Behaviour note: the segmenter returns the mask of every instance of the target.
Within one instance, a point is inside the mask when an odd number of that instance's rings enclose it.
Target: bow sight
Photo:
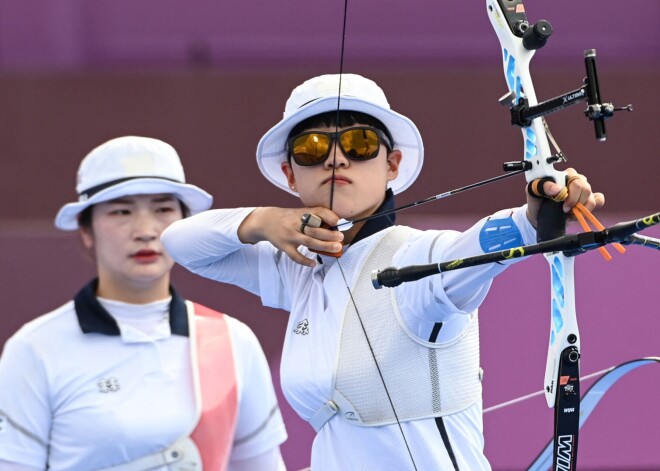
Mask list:
[[[499,102],[510,107],[511,117],[511,123],[521,127],[529,127],[534,119],[547,115],[586,100],[588,105],[584,113],[589,120],[594,121],[596,137],[600,142],[606,140],[605,119],[609,118],[617,111],[633,111],[632,104],[622,107],[616,107],[611,103],[602,102],[600,93],[595,59],[596,55],[595,49],[589,49],[584,52],[586,72],[584,83],[581,87],[546,101],[541,102],[533,106],[529,106],[529,101],[524,95],[517,96],[513,90],[500,98]],[[522,0],[497,0],[512,33],[522,39],[522,43],[525,49],[532,51],[543,47],[553,32],[551,24],[545,20],[539,20],[531,26],[527,20]]]

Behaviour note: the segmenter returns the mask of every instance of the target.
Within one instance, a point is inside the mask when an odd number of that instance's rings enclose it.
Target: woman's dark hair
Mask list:
[[[93,204],[84,209],[78,216],[78,224],[80,228],[90,229],[92,225],[92,212]]]
[[[370,115],[361,112],[353,111],[345,111],[331,111],[316,115],[300,122],[292,129],[287,138],[287,143],[290,138],[299,134],[309,129],[325,126],[326,127],[346,127],[358,124],[366,125],[381,130],[386,135],[393,147],[394,142],[390,133],[386,126],[379,120]],[[393,150],[388,147],[388,151]]]
[[[80,228],[91,229],[92,223],[92,209],[94,205],[91,205],[84,209],[78,216],[78,224]],[[179,202],[182,212],[183,218],[190,216],[190,211],[186,205],[179,199],[177,198]]]

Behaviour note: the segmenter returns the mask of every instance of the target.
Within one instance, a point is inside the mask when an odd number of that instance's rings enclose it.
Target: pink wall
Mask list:
[[[178,149],[187,168],[187,178],[214,194],[216,206],[258,205],[264,203],[286,205],[297,203],[290,195],[264,183],[253,156],[259,137],[281,117],[285,100],[292,88],[311,76],[334,69],[309,67],[292,70],[129,72],[81,72],[0,74],[0,201],[0,219],[52,218],[62,203],[74,198],[75,174],[81,157],[105,140],[129,133],[164,138]],[[498,58],[489,67],[456,66],[427,69],[404,67],[391,71],[361,66],[357,71],[381,83],[394,109],[414,119],[423,135],[426,149],[424,171],[401,201],[409,202],[500,174],[502,162],[522,159],[521,132],[510,125],[508,111],[496,102],[506,89]],[[590,181],[608,195],[607,211],[656,210],[660,192],[655,180],[660,161],[655,157],[657,145],[657,105],[660,101],[660,69],[604,67],[600,68],[602,96],[619,104],[633,103],[636,111],[616,116],[607,122],[609,139],[603,143],[596,142],[592,124],[583,116],[580,104],[547,120],[570,165],[589,173]],[[523,177],[470,194],[461,194],[430,209],[411,210],[421,214],[430,211],[441,214],[482,213],[520,202]],[[543,100],[578,87],[585,73],[581,58],[570,66],[550,67],[540,59],[535,88]]]
[[[5,306],[0,327],[0,345],[23,323],[66,302],[93,273],[74,235],[56,232],[50,224],[57,208],[74,197],[74,173],[82,156],[102,141],[125,133],[161,137],[177,147],[186,165],[188,179],[215,194],[215,207],[264,204],[293,205],[296,200],[265,184],[253,160],[257,140],[281,115],[285,98],[294,86],[313,75],[337,72],[342,2],[287,1],[247,0],[239,2],[152,0],[95,0],[0,0],[0,280],[0,294]],[[486,17],[483,0],[453,4],[431,0],[392,2],[350,1],[345,70],[369,76],[381,84],[394,108],[414,119],[425,137],[426,159],[423,175],[399,200],[402,204],[501,173],[500,162],[521,158],[520,132],[509,125],[507,112],[496,103],[505,90],[497,42]],[[579,106],[548,118],[555,136],[570,159],[608,199],[602,218],[612,223],[658,211],[657,107],[660,102],[660,46],[658,27],[660,1],[586,0],[559,4],[556,0],[537,0],[527,4],[529,19],[547,18],[555,28],[555,34],[533,62],[537,93],[542,100],[577,87],[583,76],[582,49],[597,48],[602,96],[618,105],[633,103],[636,111],[608,121],[609,141],[597,144]],[[582,336],[582,372],[587,373],[642,356],[659,355],[656,252],[636,247],[607,264],[594,252],[577,260],[579,322]],[[541,258],[514,267],[497,280],[481,312],[484,403],[486,407],[541,389],[549,325],[547,265]],[[658,367],[643,367],[615,386],[586,424],[580,440],[580,469],[648,469],[660,467],[655,393],[660,386]],[[486,449],[495,469],[523,469],[539,451],[552,432],[552,414],[541,397],[485,415]],[[183,294],[245,320],[258,334],[276,377],[286,314],[261,307],[257,300],[235,288],[211,282],[176,269],[175,280]],[[419,227],[461,228],[496,209],[517,204],[522,198],[522,178],[401,214],[400,220]],[[281,400],[290,436],[283,449],[290,470],[308,466],[312,431]]]
[[[239,65],[280,65],[338,63],[344,2],[245,0],[238,1],[128,0],[0,0],[0,67],[15,69],[164,65],[209,64],[224,68]],[[391,66],[405,64],[435,64],[451,62],[478,62],[496,55],[496,41],[485,11],[486,0],[452,3],[430,0],[399,1],[360,0],[348,2],[346,57],[348,65],[385,62]],[[660,6],[656,0],[638,0],[628,3],[615,0],[586,0],[559,4],[553,0],[527,1],[528,17],[532,20],[548,19],[556,30],[545,56],[559,62],[572,58],[572,49],[607,49],[611,58],[629,63],[656,61],[660,50],[657,28]]]

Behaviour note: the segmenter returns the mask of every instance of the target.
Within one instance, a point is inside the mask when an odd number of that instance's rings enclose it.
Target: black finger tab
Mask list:
[[[536,179],[530,182],[527,186],[527,190],[529,195],[535,198],[544,198],[548,197],[543,188],[545,182],[553,182],[554,184],[554,179],[550,177],[543,177],[545,178]]]

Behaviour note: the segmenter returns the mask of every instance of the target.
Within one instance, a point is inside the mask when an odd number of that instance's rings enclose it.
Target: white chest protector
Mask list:
[[[165,468],[169,471],[200,471],[204,469],[219,470],[227,469],[232,448],[238,410],[237,384],[231,338],[225,316],[202,305],[186,301],[190,339],[190,347],[196,408],[196,419],[190,431],[168,448],[123,464],[104,468],[96,471],[146,471]]]
[[[415,229],[396,226],[385,231],[381,241],[375,245],[361,268],[343,265],[344,270],[350,272],[357,268],[360,272],[351,291],[359,312],[359,319],[353,302],[349,302],[345,312],[333,381],[332,398],[311,417],[310,424],[318,431],[335,413],[357,426],[379,426],[398,422],[449,415],[468,408],[481,397],[481,371],[479,365],[479,336],[477,315],[473,314],[468,327],[458,338],[446,343],[432,343],[419,339],[407,330],[399,313],[394,289],[374,290],[371,281],[371,271],[392,265],[392,257]],[[360,319],[368,337],[367,343]],[[378,368],[373,360],[376,356]]]

